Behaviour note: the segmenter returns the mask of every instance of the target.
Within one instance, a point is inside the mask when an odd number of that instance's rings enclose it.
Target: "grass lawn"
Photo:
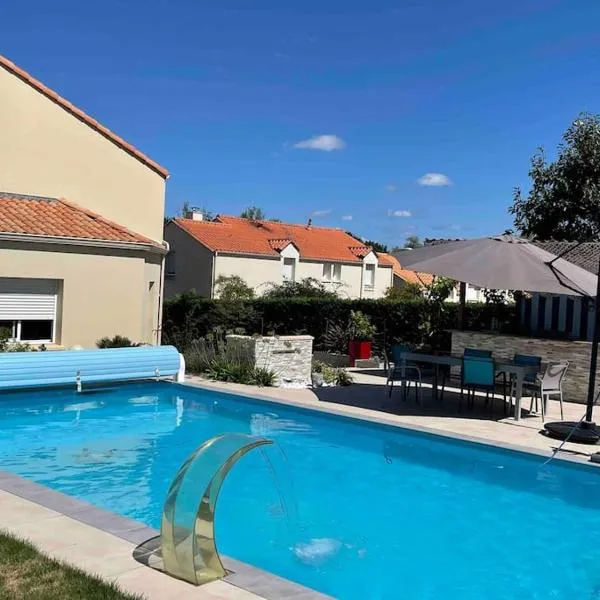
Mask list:
[[[142,596],[136,596],[120,592],[116,586],[106,583],[75,568],[68,567],[38,552],[32,545],[0,532],[0,599],[6,600],[142,600]]]

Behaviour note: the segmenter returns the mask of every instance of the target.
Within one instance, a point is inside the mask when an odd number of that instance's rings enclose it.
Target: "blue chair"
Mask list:
[[[389,370],[386,385],[389,385],[389,397],[391,397],[393,386],[395,380],[403,380],[406,382],[405,395],[405,400],[410,387],[410,383],[414,381],[415,387],[415,395],[416,399],[421,391],[422,381],[421,369],[414,361],[407,361],[404,373],[404,377],[402,377],[403,354],[412,351],[406,344],[394,344],[391,349],[392,365]]]
[[[463,357],[486,358],[492,358],[492,351],[487,350],[466,347],[463,353]],[[445,390],[448,380],[453,378],[450,370],[442,370],[441,385],[441,390],[440,401],[443,402]],[[460,377],[460,381],[461,395],[463,389],[462,372]]]
[[[465,348],[463,356],[470,357],[492,358],[492,351],[488,350],[473,348]],[[507,414],[508,408],[506,404],[507,386],[508,382],[505,372],[501,372],[496,375],[496,379],[501,378],[502,387],[504,400],[505,414]]]
[[[495,387],[495,366],[493,358],[480,356],[464,356],[462,368],[462,386],[459,407],[459,413],[461,407],[465,389],[467,392],[467,405],[473,408],[474,404],[475,390],[486,391],[486,405],[490,400],[490,391],[492,394],[492,400],[490,404],[490,411],[493,411],[493,403]]]
[[[463,355],[465,357],[469,357],[492,358],[492,351],[488,350],[473,348],[465,348]]]

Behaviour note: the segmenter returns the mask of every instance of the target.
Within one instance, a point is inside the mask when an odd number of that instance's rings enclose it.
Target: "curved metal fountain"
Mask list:
[[[253,449],[272,444],[272,441],[243,434],[231,433],[214,437],[200,445],[186,460],[175,475],[167,494],[163,509],[160,540],[164,571],[171,575],[197,585],[218,579],[226,575],[216,547],[214,524],[215,510],[219,492],[228,473],[242,457]],[[198,490],[203,490],[198,504]]]

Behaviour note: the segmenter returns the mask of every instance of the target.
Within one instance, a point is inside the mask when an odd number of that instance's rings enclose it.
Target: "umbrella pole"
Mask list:
[[[593,414],[595,387],[595,382],[597,369],[598,347],[600,340],[600,262],[599,260],[598,273],[598,278],[595,305],[595,319],[592,343],[591,351],[590,366],[587,401],[586,421],[592,423]]]
[[[466,294],[466,282],[459,282],[459,297],[458,320],[458,329],[462,331],[465,327],[465,316]]]
[[[585,418],[578,422],[568,422],[570,421],[547,423],[545,425],[545,430],[550,436],[567,441],[589,444],[597,444],[600,440],[600,430],[593,421],[593,416],[595,385],[598,357],[598,350],[600,339],[600,261],[599,261],[597,286],[595,302],[595,319],[591,350],[588,389]],[[593,462],[600,462],[600,458],[596,460],[592,458]],[[598,456],[599,453],[592,456]]]

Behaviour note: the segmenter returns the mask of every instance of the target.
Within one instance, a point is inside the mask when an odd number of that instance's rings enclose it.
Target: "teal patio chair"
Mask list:
[[[459,404],[459,412],[460,412],[465,389],[467,393],[467,407],[474,407],[475,390],[486,391],[486,404],[490,403],[490,408],[490,412],[493,412],[493,405],[495,386],[495,366],[494,361],[491,357],[477,356],[463,356],[462,375],[462,386]],[[490,402],[490,391],[492,395]]]

